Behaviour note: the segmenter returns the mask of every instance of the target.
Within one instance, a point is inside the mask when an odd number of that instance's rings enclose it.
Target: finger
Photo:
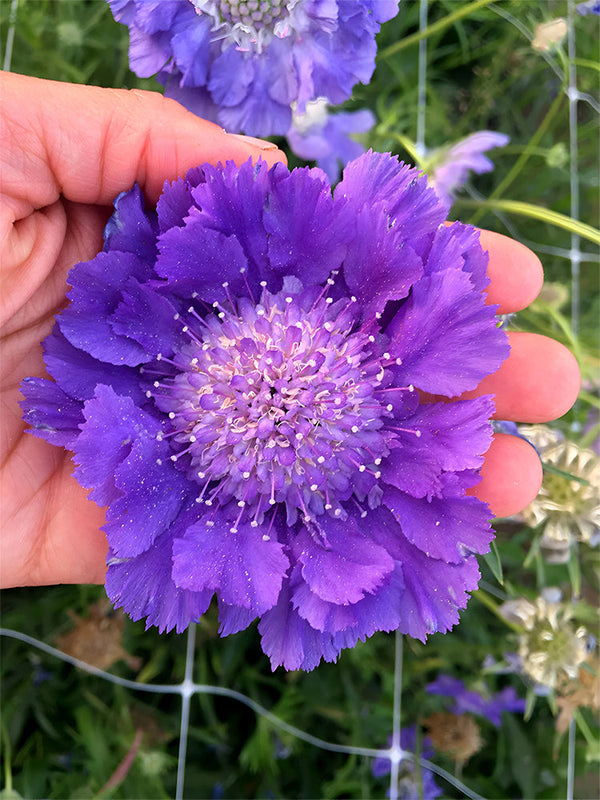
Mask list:
[[[540,460],[534,448],[527,442],[521,438],[505,434],[495,434],[492,444],[487,453],[485,462],[481,470],[481,482],[466,492],[488,503],[495,517],[506,517],[518,513],[530,503],[538,493],[542,480],[542,468]]]
[[[538,257],[528,248],[513,239],[494,232],[482,230],[480,236],[480,242],[483,249],[489,252],[488,274],[491,282],[487,292],[487,303],[492,304],[499,304],[499,313],[503,314],[516,312],[528,306],[538,295],[543,283],[543,269]]]
[[[511,348],[510,356],[495,373],[483,379],[477,389],[460,396],[464,399],[486,394],[495,394],[496,410],[494,417],[498,419],[526,422],[547,422],[558,418],[568,411],[576,400],[581,382],[581,376],[576,359],[562,344],[545,336],[523,332],[510,332],[509,337]]]
[[[55,202],[61,194],[72,202],[109,205],[119,192],[130,188],[137,180],[150,201],[155,202],[165,181],[184,175],[189,168],[205,162],[216,164],[229,159],[240,163],[261,157],[270,164],[285,160],[285,156],[273,144],[252,138],[226,134],[219,126],[196,117],[174,101],[154,92],[120,90],[47,81],[3,72],[0,76],[0,91],[3,101],[2,126],[0,130],[2,192],[29,202],[33,208],[41,208]]]

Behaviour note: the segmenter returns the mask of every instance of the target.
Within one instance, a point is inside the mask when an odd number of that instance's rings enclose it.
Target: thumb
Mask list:
[[[271,143],[249,137],[227,134],[217,125],[197,117],[177,103],[157,93],[138,90],[121,90],[63,83],[4,72],[0,74],[0,95],[3,107],[0,128],[0,171],[3,193],[34,208],[51,205],[60,196],[77,203],[109,205],[118,193],[138,182],[151,203],[157,200],[165,180],[173,180],[197,164],[233,160],[240,164],[250,158],[256,160],[262,158],[270,164],[285,160],[284,154]]]

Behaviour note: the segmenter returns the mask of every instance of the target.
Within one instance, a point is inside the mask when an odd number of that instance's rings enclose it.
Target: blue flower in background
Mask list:
[[[286,135],[291,125],[293,103],[302,114],[309,102],[323,96],[332,104],[340,104],[349,98],[356,83],[368,83],[374,70],[376,49],[375,36],[383,22],[396,15],[399,0],[205,0],[108,0],[116,20],[130,28],[130,66],[141,78],[156,75],[165,88],[165,93],[202,117],[217,121],[228,130],[258,136]]]
[[[518,697],[513,687],[506,687],[497,694],[486,693],[486,697],[476,691],[468,690],[462,681],[449,675],[439,675],[435,681],[427,685],[426,689],[427,693],[448,696],[454,698],[454,703],[449,710],[453,713],[459,715],[466,712],[485,717],[496,727],[500,727],[502,714],[503,711],[520,713],[525,713],[526,704],[525,700]]]
[[[585,16],[589,14],[600,15],[600,0],[586,0],[586,2],[579,3],[576,7],[576,11],[580,14]]]
[[[419,776],[419,767],[415,762],[415,758],[404,756],[400,763],[397,796],[400,800],[434,800],[444,792],[436,783],[432,772],[425,767],[420,767],[420,780]],[[400,729],[400,747],[409,754],[416,756],[416,724]],[[382,756],[374,759],[372,767],[372,774],[377,778],[383,777],[391,773],[391,763],[389,759]],[[430,738],[425,736],[421,742],[421,750],[418,757],[430,760],[434,754]],[[392,738],[388,737],[388,746],[392,745]],[[385,795],[389,796],[389,789]]]
[[[505,146],[510,139],[507,135],[491,131],[478,131],[447,148],[441,148],[430,153],[424,165],[424,169],[428,173],[430,185],[434,188],[441,200],[450,208],[457,190],[461,188],[466,182],[471,171],[480,174],[491,172],[494,168],[493,162],[482,154],[491,149]]]
[[[343,166],[363,153],[365,149],[359,142],[352,138],[354,134],[367,133],[375,123],[375,118],[372,112],[366,109],[350,112],[329,113],[327,100],[321,99],[307,104],[306,114],[294,114],[292,127],[287,135],[288,143],[295,154],[306,161],[316,161],[318,167],[326,173],[330,181],[334,184],[339,179]]]
[[[38,436],[74,451],[75,477],[107,511],[105,531],[110,545],[106,586],[111,601],[148,625],[181,631],[201,616],[217,593],[222,636],[239,631],[258,618],[263,647],[274,667],[311,669],[379,630],[398,630],[420,639],[453,626],[480,578],[474,553],[487,552],[492,535],[489,507],[465,492],[475,484],[491,439],[492,397],[449,402],[425,401],[420,392],[453,398],[474,388],[508,356],[507,334],[496,327],[495,308],[485,304],[486,260],[475,229],[458,223],[445,227],[445,210],[422,175],[388,155],[369,153],[350,163],[333,193],[322,171],[253,164],[199,167],[165,188],[155,211],[145,211],[139,187],[119,196],[105,232],[104,252],[71,270],[69,301],[44,345],[46,366],[53,379],[29,378],[23,384],[25,418]]]

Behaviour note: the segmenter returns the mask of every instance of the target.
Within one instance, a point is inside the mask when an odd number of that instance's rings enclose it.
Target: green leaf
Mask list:
[[[489,567],[497,581],[502,585],[504,584],[503,571],[500,556],[495,542],[492,541],[489,553],[484,554],[484,560]]]
[[[536,796],[537,779],[540,773],[540,766],[537,761],[533,745],[530,738],[514,715],[507,714],[503,716],[503,727],[507,734],[511,768],[514,779],[520,788],[523,797],[532,798]]]

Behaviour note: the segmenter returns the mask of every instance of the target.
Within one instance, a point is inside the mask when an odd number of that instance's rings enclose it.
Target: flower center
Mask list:
[[[232,44],[242,51],[254,51],[261,52],[269,43],[273,37],[284,38],[289,35],[293,27],[294,8],[302,0],[190,0],[198,14],[208,14],[213,20],[214,41],[222,41],[225,48]]]
[[[278,21],[285,17],[287,12],[285,0],[218,0],[217,5],[221,19],[233,25],[240,24],[257,29],[273,26]]]
[[[253,524],[259,524],[269,507],[281,503],[286,505],[288,524],[294,524],[300,511],[306,522],[326,512],[343,519],[347,515],[342,505],[346,501],[378,503],[379,464],[387,452],[385,433],[381,429],[392,411],[373,396],[386,371],[374,349],[374,338],[355,328],[351,299],[335,301],[323,296],[306,300],[306,294],[271,294],[264,290],[259,304],[239,300],[235,309],[227,310],[217,305],[215,313],[201,319],[191,306],[189,313],[196,322],[184,325],[191,339],[171,362],[178,372],[153,385],[167,390],[156,394],[157,405],[171,420],[170,440],[173,462],[179,462],[202,487],[197,502],[210,506],[235,501],[240,510],[238,519],[249,514]]]

